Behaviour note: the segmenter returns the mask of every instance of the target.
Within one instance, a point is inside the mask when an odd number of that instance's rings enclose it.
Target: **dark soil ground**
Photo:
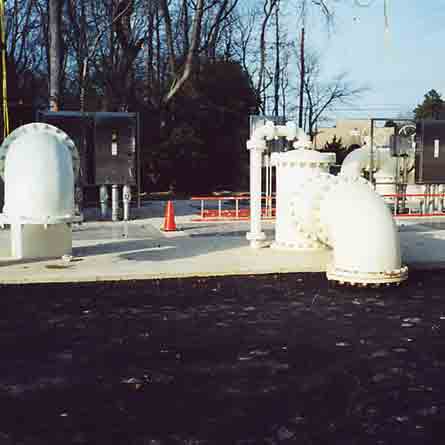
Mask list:
[[[441,271],[412,273],[408,283],[398,288],[364,289],[336,287],[327,283],[323,274],[307,274],[175,280],[85,285],[1,287],[0,337],[0,444],[107,444],[143,445],[184,444],[429,444],[445,444],[445,275]]]

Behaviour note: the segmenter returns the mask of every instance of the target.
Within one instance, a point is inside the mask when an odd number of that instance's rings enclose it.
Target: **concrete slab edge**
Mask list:
[[[73,276],[50,274],[18,278],[0,279],[0,286],[13,285],[40,284],[66,284],[99,283],[131,281],[155,280],[188,278],[235,277],[241,277],[257,275],[284,274],[302,274],[325,273],[325,270],[308,270],[297,270],[288,268],[270,269],[265,268],[261,270],[252,270],[212,272],[163,273],[156,273],[152,274],[146,273],[132,273],[118,274],[96,275],[85,275]],[[435,263],[413,263],[408,265],[410,271],[422,271],[445,270],[445,262],[437,262]]]
[[[306,273],[324,273],[326,270],[303,270],[281,269],[265,269],[255,271],[251,270],[247,271],[224,271],[220,273],[216,272],[169,273],[149,274],[145,273],[97,275],[65,276],[58,276],[54,274],[31,277],[0,279],[0,285],[37,284],[67,284],[90,283],[95,282],[99,283],[106,282],[134,281],[143,280],[152,280],[189,278],[218,277],[239,276],[239,277],[255,275],[285,274]]]

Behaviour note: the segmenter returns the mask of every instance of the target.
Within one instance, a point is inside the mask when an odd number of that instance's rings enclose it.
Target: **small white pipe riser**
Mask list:
[[[123,201],[124,215],[123,217],[124,221],[128,221],[130,217],[130,213],[131,193],[131,187],[128,185],[124,185],[123,188]]]
[[[108,189],[107,185],[101,185],[99,190],[100,200],[101,218],[105,219],[107,217],[108,211],[108,204],[109,196]]]
[[[119,186],[113,183],[112,188],[112,221],[116,222],[117,221],[119,220]]]

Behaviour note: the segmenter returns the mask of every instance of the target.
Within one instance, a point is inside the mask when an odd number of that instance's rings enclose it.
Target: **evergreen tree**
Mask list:
[[[434,89],[431,89],[424,97],[424,101],[416,107],[414,111],[415,119],[440,119],[442,114],[445,113],[445,103],[440,94]]]

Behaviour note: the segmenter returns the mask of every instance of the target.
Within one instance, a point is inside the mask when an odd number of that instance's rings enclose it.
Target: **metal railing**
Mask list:
[[[424,217],[445,216],[445,193],[414,193],[410,194],[399,193],[395,194],[386,194],[382,195],[385,201],[392,207],[393,215],[396,217]],[[413,211],[414,208],[418,211]]]
[[[218,197],[212,196],[201,196],[189,198],[192,201],[200,201],[200,211],[199,218],[195,218],[194,221],[205,220],[250,220],[250,207],[248,206],[250,199],[250,195],[241,195],[239,196],[222,196]],[[274,204],[275,200],[275,196],[262,196],[262,219],[267,220],[275,219],[275,209]],[[210,202],[216,202],[217,204],[216,208],[210,208],[205,205]],[[225,201],[232,204],[231,208],[226,208],[227,204]]]
[[[407,217],[445,217],[445,193],[414,193],[410,194],[399,193],[395,194],[387,194],[381,195],[385,201],[391,208],[394,217],[402,218]],[[241,195],[239,196],[199,196],[190,198],[191,201],[200,201],[200,211],[198,216],[193,221],[246,220],[250,219],[249,195]],[[275,196],[262,196],[262,220],[274,220],[276,216]],[[217,203],[211,207],[209,203]]]

